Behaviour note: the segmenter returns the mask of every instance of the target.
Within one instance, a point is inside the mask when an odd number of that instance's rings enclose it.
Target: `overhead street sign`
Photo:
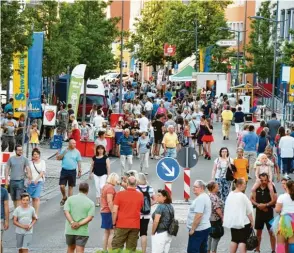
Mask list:
[[[198,160],[198,154],[195,150],[194,148],[190,147],[184,147],[180,149],[180,150],[177,154],[177,160],[180,165],[184,168],[191,168],[195,166],[197,164]]]
[[[216,42],[216,46],[217,45],[221,47],[226,47],[237,46],[237,40],[220,40]]]
[[[166,182],[172,182],[176,180],[180,173],[180,168],[179,164],[175,159],[168,157],[162,159],[157,163],[156,170],[157,174],[160,179]]]

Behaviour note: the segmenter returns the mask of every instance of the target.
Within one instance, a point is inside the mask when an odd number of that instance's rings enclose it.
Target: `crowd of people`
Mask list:
[[[151,231],[152,253],[168,253],[174,235],[171,230],[175,227],[176,215],[169,192],[165,190],[156,190],[148,183],[147,176],[151,171],[149,167],[150,158],[156,160],[166,157],[176,158],[178,149],[188,146],[194,148],[202,159],[211,160],[213,156],[214,129],[221,121],[223,143],[230,139],[230,126],[235,125],[236,139],[236,154],[232,154],[228,147],[224,146],[219,151],[211,166],[211,182],[205,183],[201,180],[196,180],[193,185],[194,199],[189,208],[186,225],[188,230],[188,253],[217,252],[218,243],[224,234],[224,227],[231,230],[231,238],[230,253],[247,251],[249,239],[255,237],[254,228],[258,241],[254,248],[256,252],[260,252],[260,245],[264,224],[269,231],[272,253],[294,253],[294,182],[290,178],[294,168],[294,129],[284,129],[274,112],[270,121],[261,121],[258,128],[253,124],[248,124],[242,109],[242,100],[237,100],[234,95],[229,96],[221,94],[218,98],[212,91],[202,90],[196,94],[191,93],[191,84],[173,85],[168,83],[161,90],[152,83],[145,82],[141,85],[137,82],[127,83],[123,89],[123,100],[122,107],[124,116],[120,118],[113,130],[115,134],[115,148],[108,154],[105,135],[109,127],[107,123],[110,114],[119,112],[118,89],[114,84],[105,83],[108,93],[107,97],[110,107],[108,114],[104,114],[101,106],[93,105],[89,119],[97,134],[89,175],[89,179],[95,179],[96,203],[88,198],[89,186],[87,182],[79,183],[79,194],[73,195],[76,179],[82,175],[82,157],[76,146],[81,139],[87,139],[90,131],[86,121],[79,125],[70,105],[59,105],[58,124],[60,133],[68,140],[68,147],[58,152],[56,158],[62,162],[59,183],[62,197],[60,203],[64,210],[66,221],[65,234],[69,252],[83,252],[89,237],[88,225],[95,215],[95,206],[100,207],[101,227],[104,231],[103,250],[127,248],[132,251],[136,250],[139,235],[143,253],[147,251],[148,222],[153,221]],[[46,163],[41,158],[41,153],[38,145],[40,140],[47,135],[46,130],[38,125],[38,121],[32,122],[28,136],[33,148],[31,162],[22,155],[23,138],[16,138],[23,135],[23,117],[14,121],[9,105],[1,120],[2,136],[2,151],[8,150],[17,154],[8,160],[5,175],[11,198],[14,203],[13,223],[16,227],[16,242],[19,252],[28,252],[29,246],[32,240],[33,228],[38,219],[41,193],[46,175]],[[2,231],[9,228],[8,194],[5,188],[1,187],[1,213]],[[112,172],[109,155],[119,157],[121,166],[120,175]],[[249,191],[250,197],[246,196],[245,192],[248,180],[253,180],[253,186]],[[276,186],[281,183],[285,192],[278,197]],[[133,161],[136,157],[140,159],[138,171],[133,169]],[[156,204],[153,214],[150,207]],[[253,208],[257,208],[254,219]]]

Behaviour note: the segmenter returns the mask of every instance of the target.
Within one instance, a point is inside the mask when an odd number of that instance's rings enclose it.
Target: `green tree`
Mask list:
[[[23,52],[28,49],[32,42],[31,31],[32,30],[30,20],[28,19],[26,11],[22,11],[22,7],[18,1],[1,1],[1,82],[3,85],[3,89],[7,85],[10,80],[10,77],[12,73],[11,69],[11,65],[13,60],[13,54],[17,52]]]
[[[126,45],[137,59],[146,63],[147,65],[152,66],[155,72],[157,65],[161,65],[163,63],[164,55],[163,50],[164,40],[162,32],[161,26],[165,19],[164,14],[167,7],[168,2],[162,1],[152,0],[145,3],[140,17],[136,18],[135,27],[136,32],[131,34],[129,42]]]
[[[287,65],[293,67],[294,67],[294,41],[290,42],[287,40],[284,45],[283,50],[283,55],[282,62]],[[293,37],[294,35],[294,30],[291,30],[290,32]]]
[[[273,66],[273,61],[274,49],[272,41],[274,31],[273,30],[273,22],[266,20],[253,20],[251,24],[252,31],[250,34],[250,39],[249,43],[247,47],[247,52],[251,55],[246,59],[249,63],[245,70],[248,73],[257,73],[259,78],[261,82],[265,82],[267,78],[271,77],[272,73],[272,68],[268,66]],[[274,18],[271,13],[275,5],[272,5],[270,1],[266,1],[262,3],[257,15],[268,19],[272,19]]]

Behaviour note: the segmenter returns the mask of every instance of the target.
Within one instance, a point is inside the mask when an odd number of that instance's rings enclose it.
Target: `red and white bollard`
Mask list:
[[[185,201],[188,201],[190,197],[190,170],[189,168],[185,168],[184,171],[184,197]]]
[[[165,182],[165,190],[169,193],[170,197],[172,194],[172,182]]]
[[[6,183],[5,178],[5,172],[6,164],[9,159],[11,155],[11,153],[9,152],[2,152],[0,159],[0,178],[1,184],[5,184]]]

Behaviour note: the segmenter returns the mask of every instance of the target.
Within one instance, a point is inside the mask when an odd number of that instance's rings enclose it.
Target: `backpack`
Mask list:
[[[141,213],[145,215],[146,215],[150,214],[151,210],[151,198],[149,192],[149,188],[151,187],[147,186],[146,191],[142,191],[142,188],[140,186],[136,186],[143,195],[144,199],[144,204],[142,208],[141,209]]]

